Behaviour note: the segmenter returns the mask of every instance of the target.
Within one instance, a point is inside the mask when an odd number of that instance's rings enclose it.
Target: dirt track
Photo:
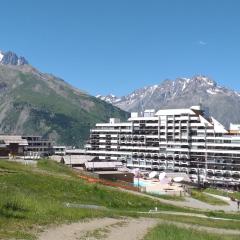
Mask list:
[[[148,231],[159,223],[168,223],[176,225],[180,227],[186,228],[190,228],[211,233],[222,234],[229,234],[240,235],[240,231],[236,230],[219,229],[207,227],[202,227],[194,225],[188,224],[165,221],[160,219],[148,218],[140,218],[136,219],[132,218],[121,218],[117,219],[111,218],[105,218],[101,219],[95,219],[84,222],[80,222],[67,225],[65,224],[60,226],[54,227],[48,229],[39,236],[38,240],[51,240],[55,239],[62,240],[97,240],[101,239],[108,240],[141,240],[145,236]]]
[[[91,220],[87,222],[74,223],[72,224],[59,226],[54,228],[51,228],[44,232],[40,235],[39,240],[50,240],[54,239],[63,240],[93,240],[97,239],[116,240],[135,240],[140,239],[146,234],[148,230],[156,225],[158,221],[154,219],[138,218],[140,219],[123,218],[119,219],[107,218],[102,219],[97,219]]]

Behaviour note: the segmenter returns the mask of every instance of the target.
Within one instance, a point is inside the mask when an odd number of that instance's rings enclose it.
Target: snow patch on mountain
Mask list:
[[[28,62],[25,58],[21,56],[17,56],[17,54],[13,52],[10,51],[4,52],[0,50],[0,64],[5,65],[14,65],[18,66],[28,64]]]
[[[1,50],[0,53],[0,63],[2,59],[3,59],[4,55]]]
[[[213,90],[209,89],[207,89],[207,92],[212,95],[218,94],[217,93],[217,92]]]
[[[183,92],[186,87],[187,82],[184,82],[182,89]]]
[[[119,102],[121,100],[122,99],[117,97],[113,94],[110,94],[106,96],[98,95],[95,96],[95,97],[102,100],[112,104],[115,103]]]
[[[191,78],[178,78],[174,80],[165,80],[158,85],[154,85],[138,89],[128,95],[121,97],[117,97],[109,95],[101,98],[126,111],[140,112],[146,109],[153,109],[157,110],[167,108],[186,108],[201,103],[208,113],[209,110],[212,115],[227,127],[229,126],[229,121],[233,121],[240,124],[240,92],[236,91],[220,86],[213,80],[205,76],[198,75]]]
[[[229,95],[227,96],[234,95],[240,98],[240,93],[225,88],[217,85],[217,83],[211,79],[207,77],[199,75],[189,78],[182,77],[175,80],[164,80],[161,84],[157,85],[157,84],[150,86],[146,86],[140,89],[136,90],[130,94],[122,97],[116,97],[113,93],[106,96],[97,95],[96,97],[101,99],[107,102],[117,106],[125,110],[129,110],[129,108],[133,108],[134,111],[137,106],[141,106],[145,104],[151,105],[151,101],[153,106],[159,101],[169,102],[182,96],[185,94],[191,95],[191,93],[197,91],[200,95],[205,93],[209,96],[217,96],[218,94]],[[199,97],[201,99],[207,98],[204,95]]]

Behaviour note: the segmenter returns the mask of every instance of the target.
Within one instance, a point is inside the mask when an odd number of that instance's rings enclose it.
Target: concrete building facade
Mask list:
[[[26,135],[22,137],[24,140],[25,138],[28,143],[28,144],[25,148],[25,156],[36,158],[52,155],[53,153],[53,143],[51,140],[43,138],[42,136],[26,136]]]
[[[89,141],[85,146],[87,154],[98,156],[99,160],[106,161],[121,161],[129,168],[138,168],[151,171],[181,172],[185,172],[193,179],[200,175],[202,180],[212,182],[226,182],[230,184],[240,183],[240,134],[232,134],[224,128],[224,126],[212,117],[206,115],[200,106],[194,106],[188,109],[170,109],[160,110],[156,112],[153,110],[146,110],[143,114],[133,113],[127,122],[120,122],[119,119],[110,119],[110,123],[98,123],[95,128],[91,130]]]

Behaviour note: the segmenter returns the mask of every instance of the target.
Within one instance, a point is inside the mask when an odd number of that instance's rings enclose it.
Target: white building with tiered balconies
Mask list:
[[[108,161],[121,161],[129,168],[139,168],[143,170],[155,171],[184,172],[195,178],[199,175],[204,180],[217,183],[226,182],[230,184],[240,183],[240,135],[232,134],[224,128],[225,127],[212,117],[206,116],[200,106],[194,106],[188,109],[170,109],[160,110],[156,112],[153,110],[146,110],[143,114],[133,113],[127,122],[122,122],[118,119],[110,119],[110,123],[98,123],[95,128],[91,130],[90,138],[85,147],[88,154],[98,156],[99,160]]]

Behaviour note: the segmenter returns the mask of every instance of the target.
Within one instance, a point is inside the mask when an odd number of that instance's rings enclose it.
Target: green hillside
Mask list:
[[[132,211],[148,211],[156,206],[161,210],[171,210],[178,211],[183,209],[173,206],[167,205],[151,199],[134,195],[100,185],[87,183],[82,180],[69,168],[65,166],[51,161],[43,160],[39,161],[37,166],[26,166],[13,162],[9,162],[0,160],[0,185],[1,189],[0,200],[0,239],[16,238],[27,239],[32,239],[34,234],[40,229],[39,227],[47,224],[60,223],[68,221],[76,221],[88,217],[118,216],[119,215],[130,215]],[[91,204],[108,207],[109,211],[74,208],[67,208],[65,203],[84,204]]]
[[[38,134],[49,137],[58,143],[69,144],[80,146],[88,138],[89,132],[89,128],[93,126],[96,122],[104,122],[108,121],[109,117],[118,117],[125,120],[128,116],[127,113],[79,90],[74,88],[62,80],[50,75],[40,73],[35,69],[28,65],[20,66],[9,66],[1,65],[0,70],[0,133],[34,134]]]
[[[178,207],[161,202],[157,199],[153,199],[148,196],[140,196],[116,189],[98,184],[85,182],[78,176],[76,172],[64,165],[48,160],[38,160],[37,165],[25,165],[14,162],[0,160],[0,239],[36,239],[36,235],[49,225],[58,225],[62,223],[76,222],[85,218],[94,218],[111,217],[118,218],[121,216],[129,216],[136,217],[145,216],[152,217],[170,221],[216,228],[222,228],[239,230],[239,214],[227,214],[223,212],[205,212],[192,209]],[[79,204],[84,205],[96,205],[105,207],[105,209],[78,208]],[[197,217],[196,213],[200,213],[206,216],[213,216],[224,219],[215,220],[211,219]],[[163,213],[150,215],[145,213],[156,207]],[[68,207],[67,203],[75,204],[75,207]],[[173,214],[174,211],[184,215]],[[193,215],[186,216],[186,214],[194,213]],[[155,231],[150,236],[155,236]],[[148,238],[152,240],[158,238]],[[156,235],[159,231],[157,228]]]

